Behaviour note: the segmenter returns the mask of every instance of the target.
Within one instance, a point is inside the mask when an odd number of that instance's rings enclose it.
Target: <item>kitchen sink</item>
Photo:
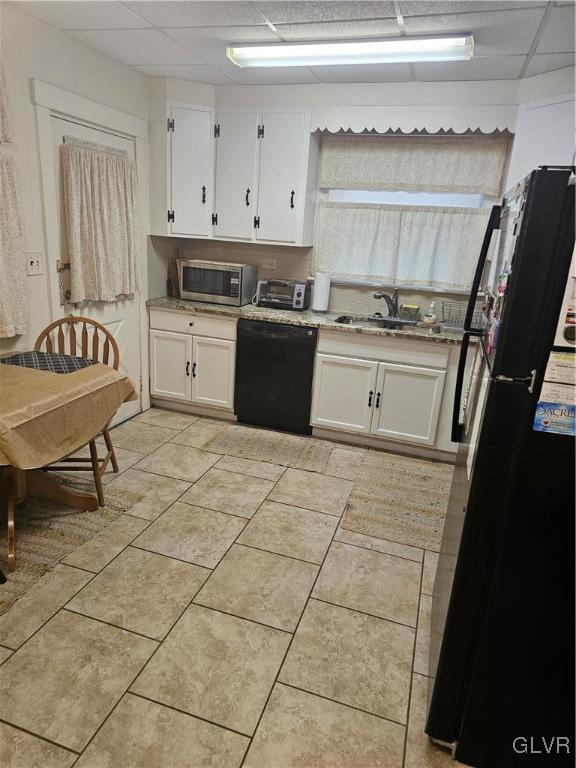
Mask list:
[[[400,330],[407,326],[412,326],[416,325],[417,320],[412,320],[399,317],[385,316],[378,313],[371,315],[341,315],[334,321],[337,323],[355,326],[368,326],[372,325],[376,327]]]

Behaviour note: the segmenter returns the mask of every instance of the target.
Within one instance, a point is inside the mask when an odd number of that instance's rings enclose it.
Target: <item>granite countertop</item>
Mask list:
[[[336,323],[335,320],[344,313],[325,312],[321,313],[310,310],[299,311],[280,310],[249,305],[238,307],[184,300],[168,297],[147,300],[148,308],[186,312],[194,314],[203,314],[233,319],[247,319],[315,327],[325,330],[376,336],[402,338],[439,343],[456,344],[461,343],[462,333],[443,330],[439,332],[431,332],[430,328],[423,323],[400,330],[378,327],[369,322],[351,325]]]

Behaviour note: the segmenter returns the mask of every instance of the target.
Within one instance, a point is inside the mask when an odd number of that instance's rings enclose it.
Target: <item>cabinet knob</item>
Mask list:
[[[249,197],[250,193],[250,190],[251,189],[247,188],[245,198],[245,205],[248,206],[250,205]]]
[[[186,364],[186,376],[190,376],[190,361],[187,361]]]
[[[192,377],[194,377],[195,379],[196,375],[197,363],[195,362],[194,361],[192,368]]]
[[[376,395],[376,398],[375,407],[378,408],[380,407],[380,402],[381,394],[379,391]]]
[[[371,407],[372,405],[373,393],[372,389],[369,393],[368,403],[368,407]]]
[[[291,191],[290,200],[290,208],[293,209],[294,207],[294,201],[295,191],[293,190]]]
[[[206,202],[206,186],[202,186],[202,204],[205,204]]]
[[[190,321],[189,324],[190,327],[193,327],[194,326],[194,322],[192,321]]]

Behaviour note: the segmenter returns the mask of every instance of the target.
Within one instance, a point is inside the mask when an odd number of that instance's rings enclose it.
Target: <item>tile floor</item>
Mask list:
[[[263,444],[274,459],[290,456],[291,467],[263,461],[252,429],[249,457],[230,454],[241,429],[216,421],[154,408],[112,431],[122,459],[121,474],[107,476],[107,482],[142,494],[142,501],[62,561],[0,620],[0,763],[6,768],[50,767],[107,768],[307,768],[442,768],[456,765],[444,751],[430,745],[424,734],[430,601],[437,555],[401,541],[389,541],[340,528],[340,519],[368,452],[362,449],[262,432]]]

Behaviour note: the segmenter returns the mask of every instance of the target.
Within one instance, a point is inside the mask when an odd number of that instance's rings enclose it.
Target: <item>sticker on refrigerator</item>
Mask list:
[[[545,382],[552,382],[560,384],[576,385],[576,355],[572,352],[551,352],[549,358],[544,377]]]
[[[573,256],[562,305],[554,342],[554,346],[576,348],[576,250]]]
[[[561,384],[545,381],[537,405],[533,429],[542,432],[572,436],[576,435],[576,413],[575,390],[571,384]]]

